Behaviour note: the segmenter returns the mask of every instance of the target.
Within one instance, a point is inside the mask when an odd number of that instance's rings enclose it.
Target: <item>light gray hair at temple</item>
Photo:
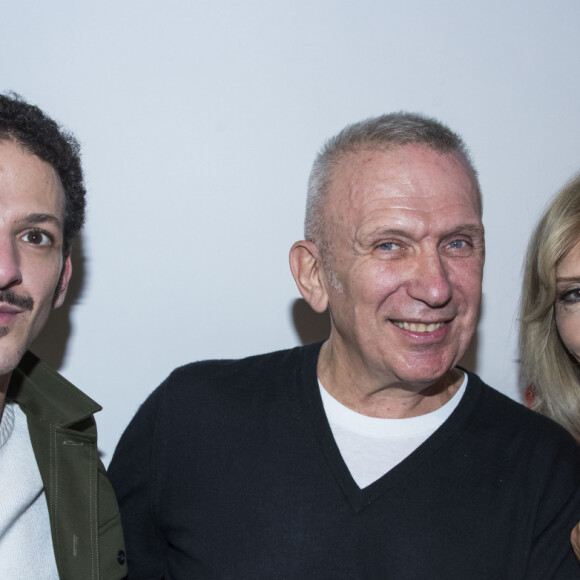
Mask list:
[[[326,260],[333,245],[325,230],[324,215],[325,201],[331,186],[335,168],[346,155],[363,151],[387,151],[410,144],[423,144],[440,153],[455,153],[473,175],[477,189],[477,207],[480,217],[482,213],[482,199],[476,171],[472,163],[469,152],[461,137],[437,120],[419,114],[400,112],[367,119],[346,127],[335,136],[326,141],[316,157],[309,177],[305,223],[305,239],[314,243]]]

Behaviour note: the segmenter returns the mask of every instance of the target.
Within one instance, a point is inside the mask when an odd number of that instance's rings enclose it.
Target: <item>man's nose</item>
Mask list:
[[[419,300],[434,308],[443,306],[448,303],[452,295],[452,288],[445,265],[440,255],[436,250],[428,253],[421,253],[417,258],[414,274],[411,282],[409,286],[409,293],[414,299]]]
[[[19,255],[17,249],[13,240],[0,240],[0,289],[7,289],[21,282],[22,278]]]

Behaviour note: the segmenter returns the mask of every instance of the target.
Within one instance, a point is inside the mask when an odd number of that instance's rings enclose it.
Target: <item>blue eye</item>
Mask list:
[[[393,242],[387,242],[379,245],[379,249],[386,251],[391,251],[399,249],[400,247],[399,245]]]
[[[454,240],[448,245],[452,248],[459,249],[463,248],[467,246],[467,242],[463,240]]]

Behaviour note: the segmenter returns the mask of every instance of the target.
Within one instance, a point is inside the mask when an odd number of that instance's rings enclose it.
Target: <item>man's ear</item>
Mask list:
[[[306,241],[298,241],[291,248],[289,257],[292,274],[299,290],[302,296],[315,312],[321,313],[325,311],[328,305],[328,297],[324,282],[324,273],[321,255],[316,247],[312,242]]]
[[[62,267],[58,285],[56,289],[53,301],[53,308],[58,308],[63,304],[67,291],[69,282],[72,274],[72,265],[70,253],[68,253],[65,257]]]

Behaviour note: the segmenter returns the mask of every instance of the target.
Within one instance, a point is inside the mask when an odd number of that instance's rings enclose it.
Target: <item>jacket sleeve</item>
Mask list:
[[[158,468],[155,437],[159,406],[163,397],[162,387],[158,387],[140,408],[122,436],[115,452],[108,471],[109,478],[115,490],[119,504],[126,545],[129,579],[149,580],[164,578],[167,543],[156,519],[154,505],[154,479]]]

